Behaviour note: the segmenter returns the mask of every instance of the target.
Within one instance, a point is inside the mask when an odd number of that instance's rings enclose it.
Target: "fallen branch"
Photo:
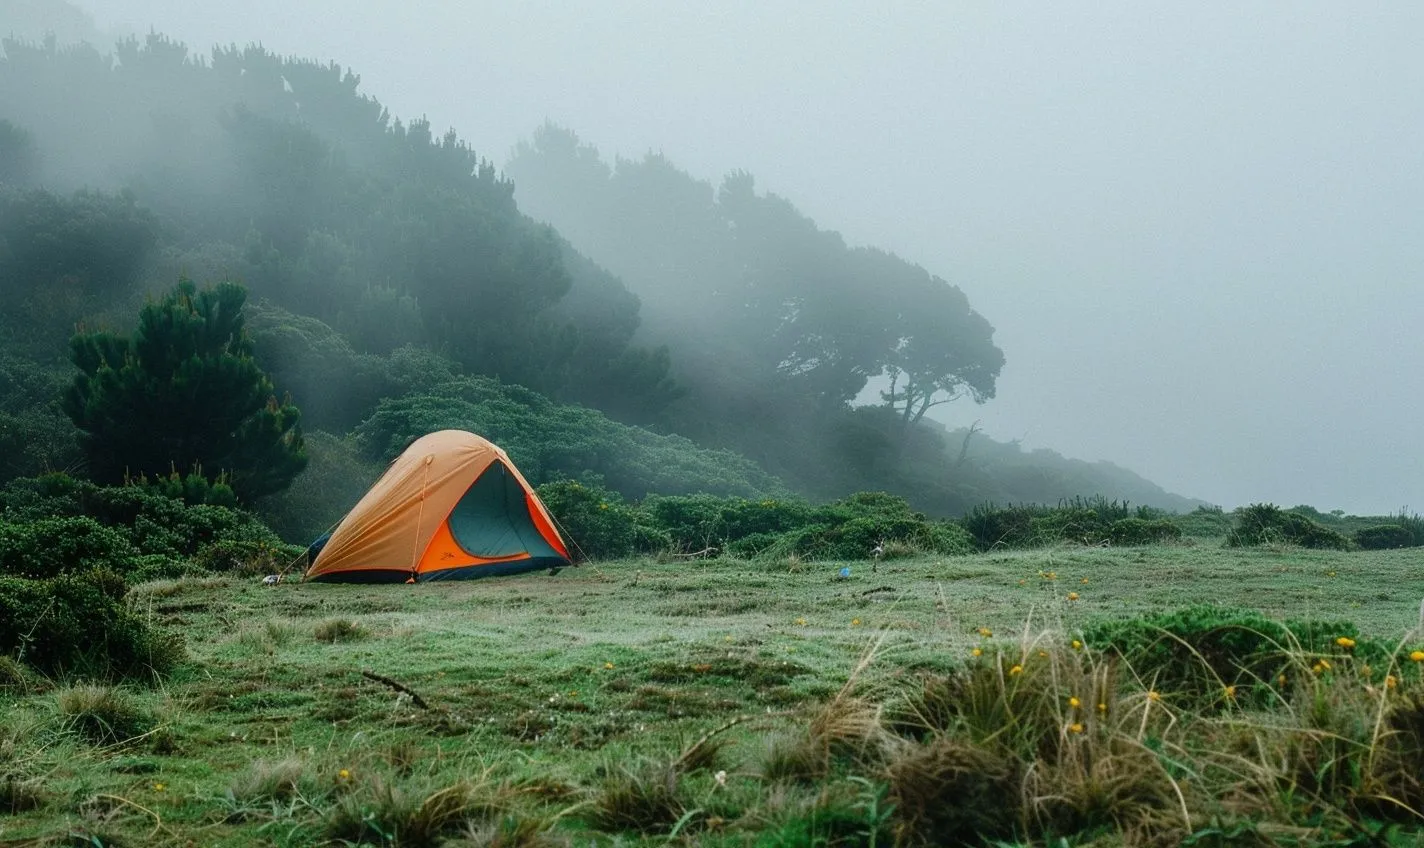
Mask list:
[[[742,723],[753,720],[757,716],[749,715],[742,715],[734,718],[722,725],[707,732],[692,745],[683,752],[673,763],[674,767],[679,768],[684,764],[705,744],[718,735]]]
[[[420,695],[406,686],[388,677],[366,670],[361,670],[361,675],[366,678],[383,684],[409,696],[417,707],[429,711],[429,706]]]
[[[893,592],[897,591],[894,587],[888,586],[882,586],[861,592],[862,596],[868,596],[872,594],[883,592]]]
[[[699,551],[688,553],[680,553],[672,554],[676,558],[693,559],[713,555],[718,552],[718,548],[709,546]]]

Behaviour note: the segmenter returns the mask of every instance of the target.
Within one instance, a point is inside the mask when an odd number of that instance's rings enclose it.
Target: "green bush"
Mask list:
[[[922,554],[959,555],[974,552],[974,540],[963,528],[951,522],[935,522],[912,510],[905,499],[881,492],[863,492],[805,512],[803,525],[784,533],[764,549],[780,555],[795,554],[809,559],[840,560],[868,559],[900,546]],[[759,541],[766,535],[758,534],[754,537]]]
[[[650,525],[638,509],[625,503],[621,496],[598,485],[569,480],[541,484],[537,490],[538,495],[555,519],[574,559],[613,559],[659,549],[670,544],[668,537]]]
[[[1183,609],[1125,619],[1093,621],[1083,632],[1084,641],[1093,648],[1118,654],[1128,662],[1134,674],[1160,691],[1219,700],[1223,685],[1269,685],[1290,664],[1292,654],[1339,654],[1343,649],[1334,641],[1342,637],[1355,641],[1354,654],[1387,663],[1387,650],[1359,638],[1357,627],[1349,621],[1308,620],[1279,622],[1256,611],[1196,604]]]
[[[53,518],[20,524],[0,523],[0,574],[37,580],[54,577],[63,573],[103,568],[125,575],[135,566],[135,550],[123,534],[100,524],[87,516]]]
[[[642,504],[651,524],[667,534],[672,545],[685,552],[700,551],[709,548],[722,550],[752,537],[778,537],[785,532],[802,527],[812,518],[813,510],[809,504],[796,500],[721,498],[709,495],[688,495],[684,496],[656,496],[645,499]]]
[[[1355,544],[1361,549],[1372,550],[1392,549],[1412,547],[1416,545],[1415,535],[1407,528],[1399,525],[1376,525],[1358,530],[1353,535]]]
[[[204,503],[192,504],[167,496],[153,486],[136,485],[103,487],[56,473],[42,477],[17,479],[0,488],[0,521],[11,524],[26,524],[58,517],[86,517],[122,535],[138,555],[158,555],[190,559],[206,546],[226,539],[280,544],[280,540],[258,519],[241,510]]]
[[[1190,537],[1211,538],[1227,537],[1232,529],[1233,520],[1222,508],[1215,506],[1199,506],[1191,512],[1184,515],[1173,516],[1170,520],[1182,530],[1183,534]]]
[[[1169,542],[1179,540],[1182,535],[1181,528],[1168,519],[1157,519],[1149,520],[1138,518],[1127,518],[1114,521],[1109,529],[1109,538],[1114,546],[1135,546]]]
[[[0,576],[0,653],[12,655],[45,675],[102,679],[145,678],[168,673],[182,657],[181,639],[158,631],[134,613],[125,603],[126,585],[120,576],[110,571],[96,570],[66,574],[45,581]]]
[[[762,497],[778,495],[785,487],[750,460],[728,451],[706,449],[680,436],[664,435],[613,421],[599,411],[573,405],[558,404],[529,389],[484,377],[455,380],[414,396],[383,400],[375,413],[356,429],[357,442],[370,459],[385,462],[396,456],[413,440],[436,430],[451,428],[472,431],[502,446],[527,479],[536,485],[559,479],[582,479],[595,474],[607,488],[633,499],[656,493],[704,492],[724,496]]]
[[[1349,548],[1350,542],[1343,534],[1323,526],[1296,512],[1283,510],[1272,504],[1254,504],[1236,511],[1236,523],[1228,537],[1227,544],[1232,547],[1240,547],[1267,544],[1292,544],[1307,548],[1345,550]]]
[[[998,548],[1019,548],[1032,546],[1035,541],[1033,519],[1040,510],[1028,505],[1000,507],[992,503],[977,505],[961,520],[961,524],[973,539],[978,550],[986,551]]]

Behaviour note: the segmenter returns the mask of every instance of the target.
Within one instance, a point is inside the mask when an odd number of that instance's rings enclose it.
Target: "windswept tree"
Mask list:
[[[903,428],[919,423],[931,408],[967,397],[979,404],[993,398],[997,377],[1004,363],[1003,352],[992,342],[993,328],[984,317],[972,309],[962,291],[938,278],[928,278],[903,305],[896,323],[897,335],[885,360],[885,372],[889,379],[889,389],[881,393],[883,401],[899,415]]]
[[[212,479],[225,478],[240,499],[250,501],[285,489],[306,464],[299,410],[288,400],[279,402],[272,383],[257,364],[244,324],[245,289],[231,282],[200,290],[186,279],[160,300],[144,306],[132,337],[106,332],[80,332],[71,339],[71,359],[81,372],[64,396],[65,410],[80,430],[92,477],[102,482],[118,482],[129,476],[198,472]]]

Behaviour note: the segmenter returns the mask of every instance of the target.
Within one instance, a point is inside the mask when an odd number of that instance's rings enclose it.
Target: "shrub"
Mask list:
[[[1349,549],[1349,540],[1339,532],[1325,527],[1296,512],[1283,510],[1272,504],[1254,504],[1236,511],[1236,524],[1228,537],[1227,544],[1232,547],[1286,543],[1308,548],[1344,550]]]
[[[1027,505],[999,507],[991,503],[976,506],[960,522],[972,538],[976,547],[982,552],[997,548],[1018,548],[1031,546],[1036,543],[1032,520],[1042,510]]]
[[[709,495],[688,495],[684,496],[655,496],[645,499],[642,506],[653,526],[666,533],[675,547],[685,551],[696,551],[708,548],[725,549],[749,537],[774,538],[785,532],[802,527],[812,517],[813,510],[808,503],[792,499],[770,499],[721,498]]]
[[[151,486],[133,485],[104,487],[59,474],[10,481],[0,492],[0,518],[9,523],[20,524],[61,517],[84,517],[122,535],[137,555],[160,555],[176,558],[193,558],[203,547],[223,540],[241,540],[279,545],[281,541],[254,516],[241,510],[205,503],[186,503]]]
[[[1354,535],[1354,542],[1359,548],[1367,550],[1376,550],[1412,547],[1416,544],[1414,535],[1408,528],[1397,525],[1376,525],[1357,530]]]
[[[43,674],[104,679],[143,678],[168,673],[182,657],[181,639],[160,632],[139,617],[123,603],[126,589],[122,578],[110,571],[97,570],[66,574],[45,581],[10,577],[0,579],[0,653],[11,654]]]
[[[131,571],[135,563],[135,552],[123,534],[103,526],[91,518],[79,516],[47,519],[20,524],[0,524],[0,574],[31,579],[44,579],[68,572],[105,568],[121,574]]]
[[[383,400],[374,414],[356,429],[357,442],[372,460],[388,461],[416,438],[438,429],[460,428],[481,434],[504,448],[527,479],[536,485],[562,478],[577,479],[598,474],[604,486],[629,498],[640,498],[652,493],[708,492],[713,494],[760,497],[781,492],[783,485],[745,457],[726,451],[705,449],[684,438],[617,423],[594,409],[556,403],[526,388],[482,377],[455,380],[415,395]]]
[[[1184,515],[1173,516],[1170,520],[1183,531],[1185,536],[1209,538],[1226,537],[1232,529],[1232,518],[1219,506],[1199,506],[1191,512]]]
[[[277,573],[293,561],[304,554],[304,549],[291,545],[273,544],[264,540],[245,540],[229,539],[212,543],[199,551],[192,563],[201,571],[227,573],[248,577]]]
[[[595,559],[613,559],[665,547],[669,542],[667,535],[648,525],[640,511],[624,502],[621,496],[598,485],[569,480],[542,484],[537,490],[539,497],[556,520],[562,533],[568,537],[570,552],[574,556]]]
[[[1278,622],[1252,610],[1196,605],[1174,611],[1124,619],[1095,621],[1085,629],[1083,639],[1093,648],[1122,656],[1141,680],[1157,680],[1162,687],[1185,693],[1194,693],[1216,700],[1223,685],[1271,682],[1300,653],[1339,654],[1335,640],[1343,636],[1353,641],[1355,655],[1384,657],[1384,650],[1360,639],[1356,626],[1352,622],[1313,620]]]

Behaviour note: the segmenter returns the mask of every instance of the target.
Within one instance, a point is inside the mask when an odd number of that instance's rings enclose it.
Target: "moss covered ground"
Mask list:
[[[0,692],[0,844],[168,845],[449,844],[665,844],[670,835],[704,844],[802,844],[821,832],[828,844],[866,844],[883,830],[884,799],[871,780],[774,781],[775,741],[797,731],[851,679],[884,692],[964,665],[985,627],[997,634],[1077,631],[1087,620],[1210,602],[1257,609],[1270,615],[1351,619],[1364,635],[1396,640],[1419,623],[1424,587],[1424,550],[1340,553],[1285,549],[1231,550],[1209,543],[1125,549],[1073,548],[871,563],[622,560],[543,574],[455,583],[376,586],[285,583],[270,588],[253,579],[188,579],[137,586],[131,599],[146,616],[185,635],[188,657],[176,675],[149,688],[127,686],[112,692],[131,713],[119,740],[91,729],[108,714],[59,680],[13,679]],[[828,828],[816,815],[848,819]]]

